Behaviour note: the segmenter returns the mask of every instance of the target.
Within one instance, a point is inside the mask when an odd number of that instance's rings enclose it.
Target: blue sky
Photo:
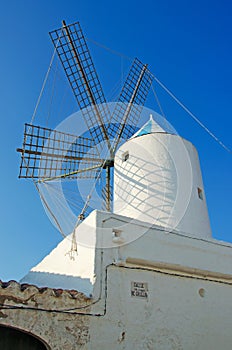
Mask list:
[[[1,2],[0,24],[1,28],[1,62],[0,69],[1,101],[0,105],[1,127],[0,149],[1,155],[1,229],[0,280],[20,279],[55,246],[61,239],[59,232],[52,226],[45,213],[36,190],[31,182],[17,179],[20,157],[15,151],[22,143],[23,124],[30,121],[53,50],[48,32],[59,27],[63,18],[69,23],[79,20],[87,37],[130,57],[137,57],[149,65],[151,71],[183,101],[193,113],[229,147],[232,148],[231,136],[232,118],[232,67],[231,63],[232,53],[232,4],[228,1],[181,1],[166,1],[146,0],[142,1],[120,0],[116,2],[83,0],[77,1],[20,1]],[[157,92],[168,120],[178,130],[179,134],[192,142],[197,147],[201,163],[213,235],[217,239],[232,242],[232,220],[231,209],[232,187],[231,182],[232,156],[224,150],[212,139],[157,86]],[[117,82],[122,67],[126,69],[128,62],[102,50],[97,46],[90,44],[90,48],[106,93],[110,95],[111,84]],[[75,108],[75,101],[70,97],[66,102],[70,109],[66,108],[64,113],[73,112]],[[67,116],[60,113],[58,121],[53,116],[53,126]],[[147,107],[156,108],[152,99],[149,97]],[[39,118],[35,122],[43,125]]]

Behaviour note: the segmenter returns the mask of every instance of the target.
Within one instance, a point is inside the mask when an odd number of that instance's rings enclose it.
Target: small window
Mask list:
[[[114,228],[112,229],[113,237],[121,237],[122,231],[123,230],[116,229]]]
[[[122,157],[122,161],[124,162],[128,160],[129,158],[129,152],[127,151],[123,153]]]
[[[112,241],[115,243],[119,244],[123,244],[125,241],[125,240],[122,236],[122,230],[117,229],[113,228],[112,231]]]
[[[198,191],[198,196],[202,201],[203,199],[203,193],[202,189],[198,187],[197,189]]]

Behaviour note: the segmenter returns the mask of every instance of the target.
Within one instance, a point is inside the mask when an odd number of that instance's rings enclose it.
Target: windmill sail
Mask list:
[[[90,131],[92,138],[97,141],[98,149],[102,148],[101,142],[106,140],[109,150],[110,148],[110,144],[106,126],[110,121],[110,115],[99,79],[97,74],[84,36],[81,29],[79,22],[67,26],[63,20],[63,27],[57,30],[50,32],[50,36],[55,47],[78,104],[83,114],[86,123]]]
[[[147,67],[136,58],[133,62],[113,112],[108,106],[84,36],[79,22],[67,26],[63,20],[62,27],[49,33],[84,119],[87,125],[89,138],[70,134],[60,131],[27,124],[25,126],[23,147],[17,151],[21,152],[20,178],[31,178],[36,179],[40,182],[46,182],[60,179],[91,178],[99,179],[103,169],[106,176],[105,183],[101,182],[104,207],[107,211],[111,211],[112,193],[111,185],[112,181],[111,170],[114,166],[114,156],[120,142],[129,138],[134,134],[148,93],[152,82],[153,77]],[[108,153],[106,159],[102,155],[106,149]]]
[[[31,178],[38,179],[41,181],[46,181],[58,178],[63,178],[67,176],[72,179],[79,177],[90,178],[95,177],[96,172],[102,165],[103,160],[98,158],[94,147],[94,143],[92,139],[81,137],[42,127],[28,124],[25,124],[24,136],[24,140],[22,149],[17,149],[17,151],[21,152],[21,161],[19,177],[22,178]]]
[[[153,76],[148,69],[147,66],[142,63],[136,58],[135,58],[129,72],[119,97],[114,111],[112,115],[110,127],[109,134],[114,140],[112,149],[113,149],[114,154],[121,139],[128,139],[134,134],[136,130],[136,126],[139,120],[142,109],[144,104],[151,85],[152,84]]]

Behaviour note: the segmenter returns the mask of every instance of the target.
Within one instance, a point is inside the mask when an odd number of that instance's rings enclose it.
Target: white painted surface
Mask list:
[[[232,286],[224,284],[196,279],[137,269],[126,269],[118,267],[110,267],[108,271],[107,298],[106,316],[90,319],[90,343],[88,349],[101,349],[106,350],[110,349],[143,350],[231,350],[232,338],[231,330],[232,316],[232,308],[231,304]],[[131,281],[146,282],[148,286],[148,298],[137,298],[131,297]]]
[[[194,270],[202,270],[215,273],[232,275],[232,244],[215,240],[211,238],[201,238],[188,234],[183,234],[177,231],[170,232],[165,231],[163,227],[155,225],[151,226],[143,222],[135,220],[115,214],[97,211],[96,213],[99,226],[97,230],[97,236],[96,245],[98,244],[98,240],[102,241],[102,234],[105,238],[104,241],[106,246],[111,245],[112,249],[104,249],[103,253],[106,265],[113,262],[122,261],[127,261],[131,259],[139,261],[143,261],[148,265],[160,265],[165,266],[165,264],[188,268]],[[112,232],[112,228],[116,228],[121,231],[121,234],[124,239],[123,244],[118,244],[113,242]],[[96,255],[96,266],[98,265],[99,259],[100,249],[98,249]]]
[[[105,265],[109,264],[113,262],[131,260],[143,261],[147,264],[169,264],[189,268],[228,274],[232,274],[232,252],[231,245],[226,246],[220,242],[210,239],[203,240],[197,238],[192,235],[186,235],[176,232],[167,232],[160,226],[151,226],[143,222],[137,220],[114,214],[104,212],[94,211],[79,227],[76,235],[78,255],[75,256],[75,260],[71,260],[67,254],[70,250],[71,246],[71,241],[70,237],[65,238],[60,244],[22,279],[20,283],[30,283],[42,287],[46,286],[52,288],[75,289],[88,295],[93,293],[93,289],[95,289],[95,296],[99,295],[96,291],[99,286],[95,282],[95,276],[99,276],[100,270],[103,268],[101,264],[101,253],[106,257]],[[115,241],[113,232],[115,229],[120,231],[121,238],[119,241]],[[91,237],[90,241],[87,237]]]
[[[78,244],[78,258],[74,261],[64,259],[65,253],[71,248],[66,239],[37,266],[29,273],[38,272],[46,272],[46,282],[48,287],[52,285],[51,275],[61,276],[59,283],[63,283],[63,289],[71,289],[75,288],[86,293],[93,293],[93,306],[87,311],[93,315],[86,321],[89,337],[88,343],[82,348],[88,350],[107,349],[176,350],[208,350],[217,349],[230,350],[232,342],[231,326],[232,320],[232,245],[211,239],[205,239],[189,235],[184,235],[176,231],[167,232],[160,226],[152,226],[140,221],[115,214],[95,211],[81,225],[77,239],[83,238],[90,233],[92,245],[95,240],[95,247],[89,247]],[[147,297],[131,297],[131,286],[133,282],[146,284]],[[114,240],[115,231],[122,238],[121,243]],[[76,278],[68,285],[65,276],[72,276]],[[89,286],[85,286],[85,279],[89,279]]]
[[[93,290],[93,286],[95,279],[94,275],[95,253],[95,249],[86,247],[78,244],[77,253],[73,253],[74,260],[71,259],[69,254],[72,243],[72,235],[69,235],[48,255],[25,276],[20,282],[25,283],[34,284],[40,287],[60,288],[67,289],[75,289],[88,295],[92,294]],[[90,216],[78,227],[78,234],[84,237],[89,235],[92,239],[92,243],[96,233],[96,212],[92,212]]]
[[[112,227],[120,230],[124,240],[124,245],[113,244],[113,249],[97,250],[95,270],[96,274],[96,282],[94,288],[94,299],[101,297],[99,302],[93,306],[91,312],[103,316],[90,318],[90,341],[87,349],[106,349],[175,350],[208,350],[217,349],[230,350],[232,342],[231,324],[232,320],[232,245],[211,239],[203,239],[188,235],[183,235],[177,232],[164,232],[161,227],[150,227],[144,223],[117,215],[98,212],[98,223],[102,222],[101,227],[98,231],[97,238],[101,240],[102,234],[112,240]],[[146,283],[148,288],[148,298],[131,297],[131,282]],[[138,239],[132,240],[133,235]]]
[[[118,214],[123,215],[149,223],[160,225],[171,230],[174,229],[184,233],[191,234],[197,237],[210,237],[211,233],[206,202],[198,156],[195,148],[191,143],[176,135],[160,132],[143,135],[133,138],[122,145],[117,152],[115,159],[114,186],[114,212]],[[122,155],[126,152],[129,152],[129,160],[123,161]],[[198,188],[202,190],[203,199],[200,199],[198,195]]]

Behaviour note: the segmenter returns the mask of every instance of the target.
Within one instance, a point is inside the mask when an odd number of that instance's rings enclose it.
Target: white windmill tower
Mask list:
[[[166,131],[154,121],[151,114],[149,121],[136,133],[118,149],[115,159],[114,192],[114,212],[129,217],[152,224],[157,224],[169,230],[174,230],[199,237],[211,237],[211,232],[202,178],[199,160],[196,148],[188,141],[178,135]]]

